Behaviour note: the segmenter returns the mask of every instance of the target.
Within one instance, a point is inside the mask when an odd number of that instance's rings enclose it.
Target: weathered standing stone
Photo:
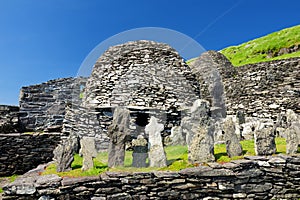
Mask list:
[[[298,124],[300,120],[298,116],[293,110],[289,109],[288,109],[286,113],[287,122],[288,126],[291,126],[293,122],[298,122]]]
[[[260,130],[257,130],[254,134],[254,139],[255,149],[256,155],[271,155],[276,153],[275,135],[272,127],[267,127],[269,128],[264,128]]]
[[[80,153],[83,157],[83,161],[82,170],[85,171],[94,167],[93,158],[94,158],[98,155],[97,154],[95,143],[95,139],[92,137],[84,137],[80,140],[81,150],[80,148]]]
[[[197,133],[194,136],[189,148],[188,160],[193,163],[206,162],[210,162],[215,161],[214,152],[214,145],[213,132],[213,128],[211,127],[200,126]]]
[[[225,119],[224,126],[224,137],[226,144],[226,150],[229,157],[239,156],[242,155],[242,147],[237,136],[235,132],[236,129],[235,124],[232,118],[233,117],[228,117]]]
[[[199,99],[193,103],[193,105],[190,110],[189,116],[183,118],[181,122],[181,125],[183,133],[184,134],[186,135],[186,142],[189,147],[191,143],[195,134],[198,132],[199,126],[208,126],[210,123],[210,118],[209,102],[205,100]]]
[[[146,134],[149,135],[149,149],[150,147],[149,153],[149,157],[150,167],[163,167],[167,166],[166,157],[162,141],[161,133],[164,129],[164,128],[163,124],[159,124],[156,117],[151,116],[150,120],[148,125],[146,125],[145,130]]]
[[[174,145],[186,145],[186,140],[185,136],[186,137],[183,131],[181,126],[174,126],[173,128],[172,126],[170,138],[171,138],[171,144]]]
[[[112,124],[109,126],[108,131],[108,135],[110,139],[109,147],[108,162],[108,167],[122,166],[124,165],[125,151],[125,142],[129,139],[130,135],[130,131],[129,127],[130,121],[130,114],[129,110],[125,108],[117,107],[114,112]]]
[[[296,132],[300,130],[297,130],[297,128],[300,128],[296,126],[296,123],[294,123],[287,129],[286,130],[286,153],[289,154],[296,154],[298,150],[298,146],[300,138],[299,137],[300,135]]]
[[[133,156],[132,166],[135,167],[139,167],[137,168],[143,167],[147,167],[147,165],[146,161],[148,157],[148,143],[146,139],[141,135],[139,135],[137,139],[132,140],[133,152],[132,156]]]
[[[62,172],[71,170],[71,163],[72,163],[74,159],[73,155],[75,151],[74,150],[75,147],[78,146],[78,141],[76,137],[68,137],[67,139],[62,141],[62,143],[57,146],[54,150],[53,152],[54,156],[53,160],[57,163],[57,172]]]
[[[214,155],[214,128],[210,114],[209,102],[205,100],[199,99],[193,103],[193,105],[190,110],[190,116],[183,118],[181,125],[183,130],[186,134],[186,142],[188,146],[188,150],[189,156],[188,154],[189,161],[194,163],[199,162],[209,162],[215,160]]]

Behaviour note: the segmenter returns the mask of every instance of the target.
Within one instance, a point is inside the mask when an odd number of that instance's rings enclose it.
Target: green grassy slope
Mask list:
[[[247,64],[262,62],[266,61],[284,59],[294,57],[300,57],[300,25],[298,25],[293,27],[287,28],[280,31],[276,32],[270,34],[247,42],[239,45],[235,46],[228,47],[220,51],[222,53],[231,61],[234,66],[239,66]],[[281,54],[288,49],[296,52],[285,52],[285,54]]]

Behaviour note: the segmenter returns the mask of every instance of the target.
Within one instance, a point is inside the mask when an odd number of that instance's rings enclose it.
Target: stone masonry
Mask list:
[[[18,117],[19,115],[19,107],[15,106],[0,105],[0,133],[14,133],[19,131]]]
[[[23,86],[20,92],[20,115],[19,113],[21,129],[24,131],[46,131],[50,132],[61,131],[65,114],[66,105],[71,104],[75,101],[78,101],[80,98],[81,88],[85,86],[86,78],[63,78],[61,79],[51,80],[47,82],[41,84],[24,87]]]
[[[218,200],[225,199],[300,199],[300,157],[279,155],[275,157],[260,157],[258,156],[246,157],[246,160],[236,160],[225,164],[209,163],[205,166],[189,168],[176,172],[157,171],[155,172],[105,172],[97,176],[76,178],[64,177],[62,178],[55,175],[20,177],[14,182],[4,186],[4,191],[3,200],[19,200],[24,199],[28,200],[45,199],[82,200],[90,199],[95,200],[134,199],[214,199]]]
[[[98,59],[88,80],[86,86],[83,101],[81,105],[71,107],[67,114],[66,123],[70,123],[72,128],[79,131],[69,131],[72,133],[80,135],[78,136],[100,137],[102,141],[97,149],[106,149],[108,145],[107,130],[112,121],[112,114],[114,109],[120,105],[130,110],[131,119],[131,137],[136,138],[140,133],[145,134],[144,129],[150,119],[149,115],[154,116],[161,120],[164,124],[165,129],[162,134],[169,135],[173,126],[180,125],[181,115],[181,110],[184,110],[200,97],[198,82],[188,66],[176,51],[166,44],[149,41],[135,41],[115,46],[110,48]]]
[[[9,134],[0,134],[0,176],[10,176],[14,174],[22,174],[36,167],[40,164],[47,163],[53,160],[53,152],[56,146],[57,146],[63,135],[61,133],[33,134],[29,134],[11,133]]]
[[[233,67],[223,54],[212,51],[208,51],[211,57],[217,65],[223,81],[226,98],[227,115],[235,115],[239,110],[243,110],[247,117],[271,118],[276,121],[278,114],[283,112],[284,114],[289,108],[299,115],[300,113],[300,58],[296,58],[251,64],[239,67]],[[200,93],[205,96],[205,93]]]

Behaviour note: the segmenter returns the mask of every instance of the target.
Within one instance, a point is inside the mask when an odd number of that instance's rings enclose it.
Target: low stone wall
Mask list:
[[[62,134],[58,133],[40,134],[24,134],[16,133],[14,134],[0,134],[0,176],[9,176],[15,174],[22,174],[36,167],[40,164],[45,163],[52,161],[53,155],[53,151],[61,139]]]
[[[209,163],[205,166],[201,166],[182,170],[178,172],[153,172],[121,173],[107,172],[95,177],[70,178],[66,177],[62,178],[56,175],[36,176],[22,177],[4,187],[4,200],[13,199],[25,199],[29,200],[38,199],[62,199],[66,200],[87,199],[97,200],[116,199],[218,199],[300,199],[300,156],[291,156],[279,155],[275,157],[259,157],[255,156],[246,158],[246,160],[238,160],[223,164]]]
[[[7,133],[18,132],[19,129],[18,124],[18,119],[19,107],[15,106],[4,105],[0,105],[0,133]]]

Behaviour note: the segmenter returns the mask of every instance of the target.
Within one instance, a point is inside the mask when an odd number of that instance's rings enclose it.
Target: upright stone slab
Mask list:
[[[186,145],[186,137],[183,131],[181,126],[175,126],[171,128],[171,136],[170,134],[171,141],[171,145]]]
[[[226,150],[229,157],[239,156],[242,155],[242,147],[237,136],[235,132],[236,129],[235,124],[232,118],[233,117],[227,117],[225,120],[223,128],[224,132],[224,137],[226,144]]]
[[[57,166],[56,172],[63,172],[71,170],[71,165],[74,159],[73,155],[75,151],[74,150],[75,147],[78,146],[78,142],[77,138],[73,137],[68,137],[67,139],[62,141],[62,143],[57,146],[53,152],[54,156],[53,160],[56,162]]]
[[[286,113],[287,123],[289,127],[290,125],[291,127],[292,123],[297,122],[299,123],[300,120],[298,116],[293,110],[289,109],[288,109]]]
[[[109,126],[108,131],[108,137],[110,138],[108,158],[108,167],[122,166],[124,165],[125,151],[125,143],[130,137],[130,131],[129,127],[130,121],[130,113],[128,109],[120,107],[117,107],[114,112],[112,124]]]
[[[286,129],[286,153],[289,154],[296,154],[298,150],[298,146],[300,138],[299,139],[300,135],[297,132],[297,128],[295,122],[293,125]]]
[[[193,103],[193,105],[187,114],[189,116],[184,117],[181,122],[181,125],[183,133],[184,134],[186,135],[186,142],[189,147],[191,143],[195,134],[198,132],[199,126],[209,126],[210,124],[210,119],[211,121],[209,114],[210,113],[209,102],[205,100],[199,99]]]
[[[239,131],[239,136],[240,140],[245,139],[242,133],[243,133],[244,128],[244,124],[246,123],[245,113],[241,110],[238,110],[236,114],[237,121],[238,123],[236,124]]]
[[[211,127],[207,127],[203,126],[198,128],[198,130],[194,136],[190,145],[189,148],[188,156],[188,160],[192,163],[196,163],[211,162],[215,161],[214,152],[214,147],[213,128]]]
[[[132,158],[133,156],[132,166],[135,167],[139,168],[143,167],[147,167],[147,165],[146,161],[148,157],[148,143],[146,139],[141,135],[139,135],[137,139],[132,140],[133,151]]]
[[[164,129],[164,128],[163,124],[159,124],[156,117],[151,116],[150,120],[148,125],[146,125],[145,130],[146,134],[149,135],[149,149],[150,147],[149,153],[149,157],[150,167],[163,167],[167,166],[167,161],[165,152],[163,146],[162,140],[161,133]]]
[[[261,156],[267,155],[271,155],[276,153],[275,135],[272,127],[267,127],[269,128],[264,128],[260,130],[257,130],[254,134],[254,139],[255,149],[256,155],[263,155]]]
[[[93,158],[95,158],[97,156],[97,152],[95,144],[95,139],[92,137],[84,137],[80,140],[81,149],[80,150],[80,154],[83,156],[83,160],[82,171],[85,171],[93,168],[94,167]]]
[[[189,161],[193,163],[215,161],[214,154],[214,126],[211,119],[210,114],[209,102],[205,100],[199,99],[193,103],[193,105],[190,110],[189,116],[183,118],[181,125],[183,130],[186,134],[186,142],[188,146],[188,155]]]

